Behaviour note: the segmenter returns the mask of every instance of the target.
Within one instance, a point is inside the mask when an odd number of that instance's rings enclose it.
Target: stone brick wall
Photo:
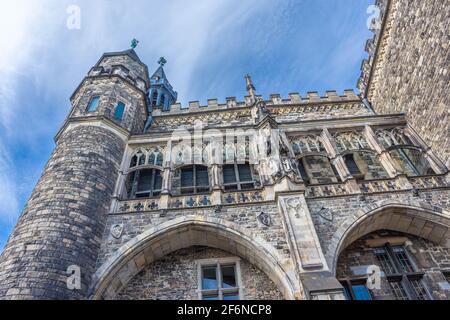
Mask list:
[[[125,147],[123,141],[108,130],[96,127],[81,126],[63,133],[29,201],[0,258],[0,297],[19,299],[80,299],[85,297],[95,265],[97,255],[112,194],[116,180],[116,176]],[[82,289],[73,291],[67,290],[67,268],[72,265],[81,266]]]
[[[288,245],[281,215],[275,203],[265,203],[267,204],[241,206],[225,207],[219,212],[215,212],[214,208],[173,209],[162,215],[161,211],[153,212],[138,212],[130,214],[113,214],[108,216],[105,231],[103,235],[102,246],[97,263],[97,269],[112,255],[122,246],[146,230],[177,218],[192,215],[199,217],[210,217],[232,222],[242,227],[246,228],[255,236],[261,237],[279,251],[280,255],[288,258],[291,254]],[[269,214],[272,220],[272,225],[270,228],[262,225],[258,222],[257,217],[262,211]],[[111,234],[111,228],[119,223],[124,226],[123,233],[120,239],[114,238]]]
[[[439,155],[443,161],[450,165],[450,97],[448,93],[450,80],[450,58],[449,54],[450,46],[450,10],[448,1],[434,0],[420,1],[398,0],[391,0],[388,28],[382,36],[386,39],[382,42],[372,74],[372,79],[368,92],[368,97],[377,112],[381,114],[407,112],[408,121]]]
[[[86,80],[79,89],[79,91],[72,102],[74,106],[71,116],[72,119],[77,119],[78,117],[95,116],[103,116],[123,127],[133,133],[141,133],[143,129],[146,118],[146,109],[144,97],[138,90],[121,79],[117,78],[112,80],[109,78],[95,78]],[[122,121],[114,118],[115,108],[119,102],[123,102],[126,106]],[[100,101],[97,110],[93,112],[86,112],[91,99],[96,96],[100,96]]]
[[[413,264],[416,266],[418,272],[424,272],[423,280],[426,288],[431,296],[437,300],[442,299],[446,300],[450,299],[450,286],[447,282],[442,271],[450,271],[450,249],[438,246],[424,239],[409,235],[393,232],[378,232],[367,236],[355,242],[344,251],[340,256],[337,271],[337,278],[340,279],[360,277],[359,271],[370,265],[375,265],[380,266],[380,262],[374,253],[373,249],[367,246],[366,240],[382,237],[406,237],[409,242],[405,247]],[[395,300],[395,296],[384,273],[383,272],[381,282],[381,289],[371,290],[372,295],[375,300],[382,300],[384,299]]]
[[[334,253],[332,250],[340,239],[336,238],[337,231],[344,226],[349,227],[351,223],[358,217],[354,215],[365,206],[391,200],[396,203],[405,205],[409,205],[413,201],[419,200],[429,205],[432,210],[434,205],[448,210],[450,206],[449,190],[420,192],[420,198],[415,198],[411,192],[402,192],[367,195],[362,197],[358,196],[348,196],[320,199],[309,199],[307,202],[322,248],[330,268],[333,266]],[[323,208],[332,210],[332,220],[320,214]]]
[[[193,247],[185,249],[179,250],[148,266],[129,283],[121,292],[116,299],[125,300],[198,300],[198,277],[196,260],[214,258],[224,258],[233,257],[229,253],[214,249],[202,247]],[[260,270],[246,261],[241,260],[240,265],[242,286],[244,287],[243,294],[243,298],[247,300],[279,300],[283,298],[281,294],[272,281]]]

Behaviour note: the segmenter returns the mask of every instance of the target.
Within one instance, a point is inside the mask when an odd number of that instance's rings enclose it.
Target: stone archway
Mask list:
[[[348,246],[357,240],[377,230],[385,230],[396,231],[420,237],[446,247],[450,247],[450,212],[438,207],[433,207],[429,204],[418,201],[414,201],[407,204],[403,204],[389,201],[384,201],[370,205],[360,210],[356,215],[349,218],[337,231],[334,237],[337,241],[329,249],[332,261],[332,270],[335,275],[339,256]]]
[[[196,246],[204,246],[219,249],[228,252],[246,260],[260,269],[272,280],[283,295],[285,299],[301,299],[303,295],[292,263],[281,258],[274,248],[258,237],[250,236],[247,231],[233,223],[217,219],[202,217],[182,217],[149,229],[136,237],[123,246],[99,268],[94,275],[90,293],[91,299],[105,299],[112,298],[136,275],[146,266],[166,255],[181,249]]]

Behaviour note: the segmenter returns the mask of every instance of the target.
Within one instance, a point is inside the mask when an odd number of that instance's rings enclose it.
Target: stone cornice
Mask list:
[[[279,129],[291,134],[307,132],[321,132],[324,128],[333,129],[342,129],[349,128],[353,129],[358,128],[364,129],[365,125],[378,126],[388,126],[407,125],[406,116],[403,114],[394,114],[392,115],[375,115],[354,117],[334,119],[328,119],[301,121],[287,122],[279,124]],[[175,130],[168,131],[153,131],[150,133],[139,135],[134,135],[130,137],[129,144],[139,144],[153,142],[165,142],[169,140]],[[228,129],[239,129],[244,130],[253,129],[257,130],[257,125],[244,125],[236,125],[220,127],[212,127],[207,129],[215,129],[224,131]],[[188,132],[194,132],[194,129],[184,129]]]
[[[93,116],[91,117],[75,117],[67,119],[62,126],[55,136],[54,141],[57,143],[63,132],[73,127],[80,126],[95,126],[105,128],[116,134],[119,137],[125,142],[130,138],[130,132],[107,118],[103,116]]]

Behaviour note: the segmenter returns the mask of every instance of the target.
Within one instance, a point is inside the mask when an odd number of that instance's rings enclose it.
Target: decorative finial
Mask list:
[[[134,38],[131,43],[131,48],[134,49],[138,46],[139,42],[138,40]]]
[[[247,74],[245,77],[246,81],[246,88],[250,96],[254,99],[256,98],[256,91],[255,86],[254,86],[251,78],[250,75]]]
[[[167,62],[167,60],[163,57],[161,57],[158,62],[158,63],[161,67],[165,67],[164,66]]]

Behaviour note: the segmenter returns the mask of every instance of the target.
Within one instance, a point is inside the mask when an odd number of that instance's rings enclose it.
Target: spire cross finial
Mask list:
[[[134,49],[136,48],[139,43],[139,42],[138,40],[134,38],[131,43],[131,48]]]
[[[158,63],[161,67],[165,67],[164,66],[167,62],[167,60],[163,57],[161,57],[158,62]]]

